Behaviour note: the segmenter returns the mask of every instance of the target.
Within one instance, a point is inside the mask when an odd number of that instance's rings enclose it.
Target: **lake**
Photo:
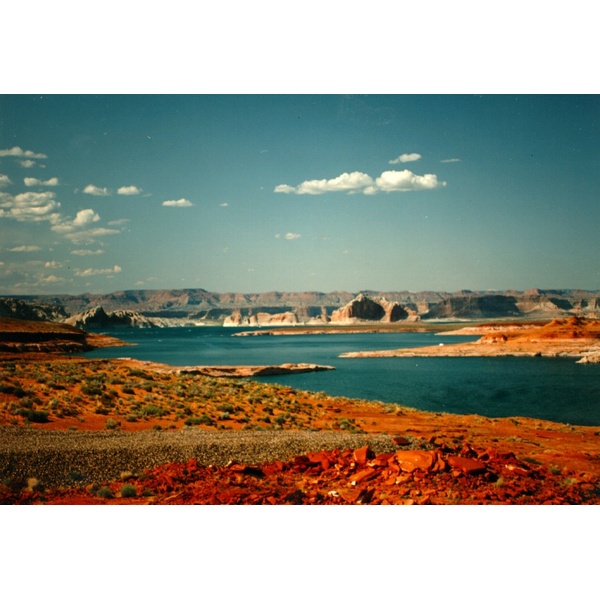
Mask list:
[[[377,333],[231,337],[246,328],[196,327],[192,328],[133,329],[105,332],[137,346],[99,349],[85,354],[91,358],[128,357],[179,366],[208,365],[261,365],[305,362],[334,366],[337,370],[312,373],[261,378],[263,382],[287,385],[299,389],[324,392],[330,395],[397,403],[422,410],[463,414],[477,414],[489,417],[524,416],[577,425],[600,425],[600,364],[579,365],[572,358],[456,357],[340,359],[340,353],[363,350],[380,350],[435,345],[471,341],[478,338],[471,336],[445,336],[441,338],[432,333]]]

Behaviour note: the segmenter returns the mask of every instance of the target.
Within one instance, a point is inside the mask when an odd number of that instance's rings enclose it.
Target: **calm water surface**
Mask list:
[[[579,365],[572,359],[517,358],[511,357],[480,358],[472,357],[450,358],[401,358],[339,359],[340,353],[361,350],[375,350],[457,343],[477,339],[469,336],[437,336],[432,333],[338,334],[283,336],[231,337],[245,328],[197,327],[193,328],[137,329],[119,331],[116,335],[126,341],[138,344],[132,347],[108,348],[85,354],[90,357],[128,357],[159,362],[175,366],[198,365],[255,365],[306,362],[335,366],[335,371],[261,378],[263,382],[278,383],[309,391],[323,391],[330,395],[397,403],[424,410],[462,414],[478,414],[490,417],[525,416],[578,425],[600,425],[600,365]]]

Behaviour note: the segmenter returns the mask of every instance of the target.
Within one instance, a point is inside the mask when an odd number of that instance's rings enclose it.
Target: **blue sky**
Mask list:
[[[594,95],[69,95],[0,95],[0,294],[107,292],[139,288],[203,288],[217,292],[407,290],[569,288],[600,289],[600,177],[599,172],[600,96]]]

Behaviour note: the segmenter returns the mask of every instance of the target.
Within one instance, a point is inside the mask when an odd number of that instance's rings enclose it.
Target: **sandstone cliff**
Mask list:
[[[68,318],[64,322],[73,326],[84,329],[99,329],[119,327],[139,327],[144,328],[155,327],[156,325],[152,320],[136,312],[120,310],[108,313],[100,306]]]
[[[355,298],[343,307],[334,311],[331,316],[331,323],[340,324],[351,324],[363,321],[375,321],[389,323],[409,319],[409,317],[416,318],[416,315],[410,313],[399,304],[394,302],[389,301],[384,298],[373,298],[361,293]]]

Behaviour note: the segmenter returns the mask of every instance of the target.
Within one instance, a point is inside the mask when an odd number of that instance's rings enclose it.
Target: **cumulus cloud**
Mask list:
[[[188,200],[184,198],[182,198],[178,200],[167,200],[162,203],[163,206],[170,207],[189,207],[193,206],[193,203]]]
[[[423,157],[417,153],[404,153],[396,158],[389,161],[389,164],[397,164],[401,163],[412,162],[420,160]]]
[[[108,196],[111,194],[107,188],[103,188],[96,186],[92,184],[89,184],[84,188],[83,193],[84,193],[96,196]]]
[[[29,177],[24,178],[24,182],[27,187],[38,186],[56,186],[60,183],[57,177],[52,177],[45,181],[35,178]]]
[[[402,171],[388,171],[384,172],[376,180],[375,184],[377,189],[384,192],[401,191],[410,191],[427,190],[445,186],[447,182],[440,182],[435,174],[416,175],[407,169]]]
[[[294,187],[286,184],[282,184],[275,187],[274,191],[281,193],[308,194],[314,195],[329,192],[344,191],[348,193],[362,193],[368,195],[373,195],[379,192],[406,191],[415,191],[431,189],[446,186],[445,182],[438,181],[437,176],[433,174],[417,175],[407,169],[402,171],[386,171],[374,180],[369,175],[360,172],[344,173],[335,178],[327,180],[312,180],[306,181]]]
[[[41,247],[40,247],[36,245],[21,245],[23,246],[19,246],[8,249],[10,250],[8,251],[18,253],[35,252],[41,250]]]
[[[123,186],[118,188],[117,193],[117,194],[122,195],[139,195],[142,191],[141,189],[134,185],[129,185],[131,186]]]
[[[18,161],[21,166],[25,168],[31,168],[35,166],[36,166],[36,162],[32,160],[28,159],[24,160],[22,160]]]
[[[440,161],[443,163],[448,163],[461,162],[461,159],[459,158],[450,158],[448,159],[444,159]]]
[[[92,209],[83,209],[79,211],[74,219],[64,219],[56,223],[52,226],[52,230],[62,235],[74,244],[92,243],[100,237],[119,234],[120,230],[101,227],[94,227],[90,228],[89,226],[99,221],[101,217]]]
[[[78,229],[89,225],[100,220],[100,216],[91,209],[84,209],[79,211],[73,220],[65,220],[52,226],[52,230],[58,233],[70,233]]]
[[[24,192],[15,196],[4,194],[0,194],[0,217],[11,218],[21,222],[32,221],[39,221],[48,220],[52,222],[58,222],[59,216],[57,210],[61,206],[59,202],[55,200],[55,196],[54,192],[47,191],[45,192]]]
[[[225,208],[225,207],[229,207],[229,205],[226,201],[225,203],[222,203],[218,206]]]
[[[47,158],[47,155],[40,153],[36,153],[30,150],[24,150],[16,145],[15,147],[8,149],[4,149],[0,150],[0,157],[15,157],[33,159],[43,159]]]
[[[275,187],[274,192],[279,193],[295,193],[296,189],[292,186],[285,184],[280,184]]]
[[[1,174],[0,175],[0,187],[7,186],[5,185],[9,185],[12,183],[7,175]]]
[[[62,267],[62,263],[60,263],[56,261],[46,261],[44,265],[45,269],[46,268],[54,269]]]
[[[86,269],[75,269],[75,275],[81,277],[85,277],[103,275],[111,275],[116,273],[120,273],[122,270],[119,265],[115,265],[114,267],[105,269],[94,269],[90,268]]]
[[[367,174],[356,171],[351,173],[343,173],[337,177],[332,179],[310,180],[306,181],[295,187],[290,186],[285,184],[277,186],[274,190],[277,192],[314,195],[321,194],[328,192],[342,191],[351,192],[362,191],[364,188],[373,184],[372,178]]]
[[[289,232],[283,235],[278,233],[274,236],[278,239],[293,240],[295,240],[301,238],[301,234],[297,233]]]
[[[105,251],[101,249],[94,250],[84,249],[76,249],[78,250],[73,250],[72,249],[71,254],[79,256],[83,256],[100,255],[105,253]]]

